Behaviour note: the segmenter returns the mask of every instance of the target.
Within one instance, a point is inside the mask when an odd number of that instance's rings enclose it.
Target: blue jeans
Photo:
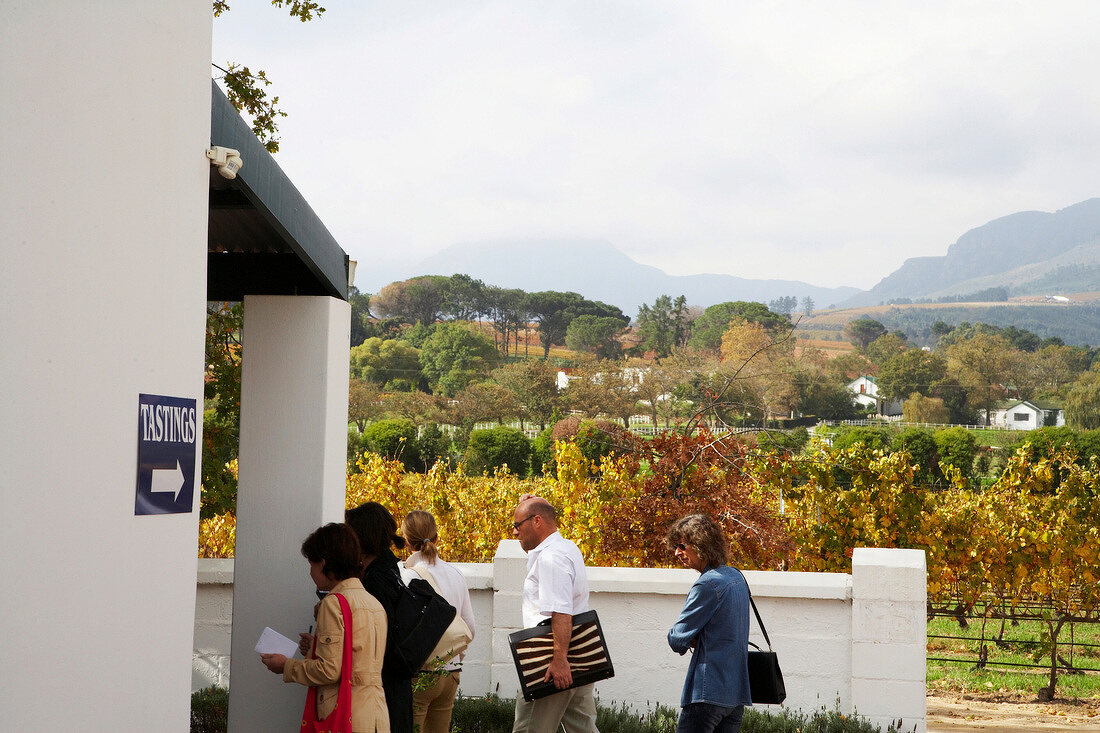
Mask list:
[[[743,705],[732,707],[725,707],[707,703],[691,703],[682,707],[677,727],[675,733],[736,733],[740,730],[744,709]]]

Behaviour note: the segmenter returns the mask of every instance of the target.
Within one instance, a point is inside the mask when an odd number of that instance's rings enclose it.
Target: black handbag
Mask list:
[[[395,672],[402,678],[411,678],[417,675],[429,660],[433,651],[456,615],[456,609],[434,590],[429,583],[418,577],[407,584],[401,583],[401,592],[395,605],[394,622],[387,632],[394,637],[391,662]]]
[[[783,678],[776,653],[772,650],[768,634],[750,592],[749,600],[761,631],[768,646],[768,651],[763,651],[754,642],[747,642],[753,648],[748,651],[748,671],[752,702],[760,704],[780,704],[786,699],[786,693]]]
[[[523,629],[509,635],[509,643],[520,681],[522,697],[527,702],[563,691],[555,687],[553,681],[543,681],[553,653],[553,636],[549,619],[534,627]],[[603,632],[596,611],[590,610],[573,616],[571,637],[567,656],[573,680],[570,689],[612,677],[614,673]]]

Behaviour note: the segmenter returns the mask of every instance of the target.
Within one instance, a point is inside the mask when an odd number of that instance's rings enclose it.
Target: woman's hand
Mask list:
[[[278,654],[261,654],[261,662],[272,672],[281,675],[284,671],[287,659],[284,655]]]
[[[298,648],[303,657],[307,656],[310,653],[315,636],[313,634],[304,632],[299,634],[300,639]]]

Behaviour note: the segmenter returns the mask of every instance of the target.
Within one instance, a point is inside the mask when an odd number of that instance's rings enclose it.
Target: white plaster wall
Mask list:
[[[297,719],[302,709],[302,686],[285,683],[261,664],[253,648],[266,625],[293,639],[310,625],[316,598],[306,562],[300,552],[302,540],[323,523],[343,521],[346,484],[349,306],[345,301],[323,296],[246,296],[244,302],[241,414],[233,609],[229,730],[244,732],[278,730],[284,721]]]
[[[745,574],[782,667],[788,693],[785,707],[807,711],[838,704],[843,711],[857,710],[884,727],[895,717],[905,717],[907,730],[925,731],[924,590],[926,579],[921,551],[855,550],[853,575],[841,574],[749,571]],[[680,612],[687,592],[698,575],[690,570],[588,568],[591,597],[605,631],[617,676],[597,684],[597,693],[604,702],[625,702],[642,709],[660,703],[677,708],[689,658],[676,655],[667,646],[666,633]],[[473,696],[494,692],[508,698],[519,688],[506,637],[519,626],[518,594],[526,562],[514,539],[502,543],[493,564],[457,563],[468,581],[474,608],[476,635],[464,661],[460,693]],[[214,682],[205,670],[222,666],[209,664],[209,650],[196,649],[196,689]],[[224,589],[200,587],[199,597],[210,596],[198,609],[225,612],[217,599],[224,598]],[[196,632],[224,627],[225,619],[201,619],[197,610]],[[766,647],[754,619],[750,625],[752,641]],[[220,565],[217,583],[233,582]]]
[[[0,624],[6,631],[0,681],[0,719],[5,730],[116,731],[122,715],[131,730],[186,731],[189,725],[189,671],[194,621],[198,490],[192,514],[134,516],[139,392],[194,398],[202,405],[206,262],[211,16],[209,0],[149,3],[145,0],[6,0],[0,14],[0,366],[0,588]]]

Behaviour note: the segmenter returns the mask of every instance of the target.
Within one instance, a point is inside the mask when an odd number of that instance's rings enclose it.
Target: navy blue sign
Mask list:
[[[135,515],[178,513],[192,512],[195,481],[198,418],[195,399],[139,394],[138,455]]]

